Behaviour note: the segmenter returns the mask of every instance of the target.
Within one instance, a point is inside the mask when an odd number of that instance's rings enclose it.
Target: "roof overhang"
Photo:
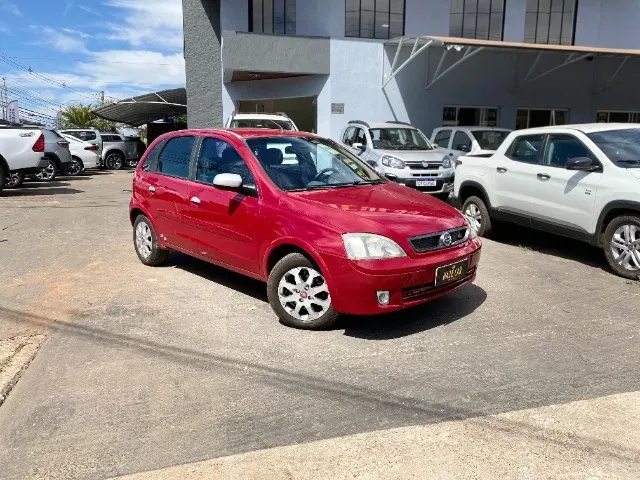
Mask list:
[[[142,95],[118,101],[93,110],[92,113],[104,119],[137,127],[149,123],[165,118],[179,115],[183,115],[187,113],[187,97],[185,88],[178,88],[176,89],[166,90]]]
[[[633,57],[640,57],[640,50],[630,49],[619,49],[595,47],[525,43],[474,39],[467,38],[432,36],[423,36],[419,37],[399,37],[386,41],[384,45],[395,46],[396,50],[390,72],[384,76],[383,88],[402,70],[419,55],[429,48],[440,47],[445,49],[433,77],[427,85],[427,89],[457,66],[480,52],[490,50],[528,52],[537,53],[537,56],[526,77],[524,82],[529,83],[554,71],[581,60],[591,57],[603,56],[620,58],[621,62],[610,82],[618,75],[628,60]],[[540,73],[535,71],[541,57],[546,53],[567,54],[561,63]],[[464,52],[463,56],[444,69],[446,56],[450,50],[457,52]],[[399,59],[403,48],[413,48],[408,58],[398,65]]]

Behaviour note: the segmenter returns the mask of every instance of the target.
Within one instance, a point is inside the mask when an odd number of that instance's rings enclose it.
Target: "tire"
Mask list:
[[[125,163],[125,159],[120,153],[114,152],[108,154],[104,161],[105,165],[108,170],[119,170],[123,168]]]
[[[493,231],[492,221],[485,203],[482,199],[476,196],[471,196],[463,203],[462,212],[470,221],[475,221],[478,235],[482,237],[489,237]]]
[[[624,278],[634,280],[640,280],[640,215],[624,215],[616,218],[610,222],[605,231],[604,236],[604,250],[605,256],[612,270],[618,275]]]
[[[158,244],[156,235],[150,220],[144,215],[138,215],[134,223],[133,235],[134,247],[139,258],[142,263],[148,266],[158,266],[164,263],[169,255],[169,251],[165,249],[161,249]]]
[[[72,166],[68,169],[64,171],[64,175],[69,176],[76,176],[80,174],[84,169],[84,165],[82,161],[82,160],[77,157],[72,157]]]
[[[37,180],[51,182],[57,177],[58,173],[58,168],[55,161],[49,158],[49,165],[41,170],[39,173],[36,174],[31,177]]]
[[[8,188],[19,188],[23,183],[25,179],[25,174],[23,173],[13,173],[9,177],[5,179],[5,187]]]
[[[333,310],[327,284],[319,268],[303,255],[299,253],[292,253],[281,259],[272,270],[269,276],[267,284],[267,292],[270,305],[280,319],[283,324],[295,328],[309,330],[320,330],[327,329],[337,321],[340,315]]]
[[[6,175],[8,175],[11,173],[5,170],[1,164],[0,165],[0,192],[4,189],[6,181],[7,180]]]

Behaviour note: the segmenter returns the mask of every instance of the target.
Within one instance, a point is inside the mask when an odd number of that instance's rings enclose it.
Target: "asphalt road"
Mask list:
[[[127,212],[131,172],[103,172],[47,184],[25,184],[28,188],[0,193],[0,338],[43,332],[48,336],[36,358],[0,408],[0,478],[100,478],[150,470],[266,448],[394,428],[431,424],[563,403],[640,390],[640,285],[610,274],[600,251],[579,243],[520,229],[506,228],[496,241],[485,240],[477,284],[414,310],[383,317],[346,318],[330,332],[297,331],[280,325],[268,304],[263,284],[181,255],[172,255],[166,267],[151,269],[139,263],[133,248]]]

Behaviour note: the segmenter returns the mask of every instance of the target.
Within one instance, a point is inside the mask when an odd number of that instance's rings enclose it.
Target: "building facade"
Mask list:
[[[234,112],[286,112],[302,128],[336,139],[349,119],[409,121],[428,134],[437,126],[483,124],[515,129],[549,124],[640,120],[640,98],[635,88],[640,70],[640,30],[634,27],[640,15],[640,1],[630,0],[183,0],[189,124],[193,127],[218,127]]]

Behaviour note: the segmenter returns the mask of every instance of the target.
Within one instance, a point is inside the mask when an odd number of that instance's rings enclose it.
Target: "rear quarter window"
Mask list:
[[[540,160],[541,150],[543,143],[544,135],[530,135],[528,136],[520,136],[515,138],[506,156],[515,161],[533,164],[539,163]]]

